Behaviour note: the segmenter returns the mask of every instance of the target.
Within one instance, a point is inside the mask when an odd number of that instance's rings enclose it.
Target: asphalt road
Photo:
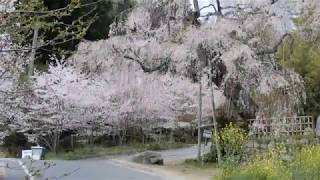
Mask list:
[[[145,170],[120,164],[111,159],[105,158],[97,158],[93,159],[86,160],[68,161],[49,161],[55,164],[55,165],[43,171],[43,177],[34,180],[43,179],[52,179],[75,180],[175,180],[170,177],[164,177],[161,175]],[[43,169],[45,161],[39,161],[33,162],[30,166],[30,161],[22,161],[19,159],[0,159],[0,174],[2,177],[2,179],[0,175],[0,179],[9,180],[23,180],[30,171],[32,169]],[[161,151],[164,161],[181,160],[196,157],[197,147],[190,147],[181,149],[173,150]],[[123,160],[129,160],[131,156],[117,158]]]
[[[18,162],[17,159],[0,159],[0,174],[1,180],[24,180],[26,176],[26,174]]]
[[[43,175],[40,179],[52,179],[75,180],[165,180],[165,178],[156,175],[148,172],[141,171],[137,169],[127,167],[117,164],[110,160],[100,160],[94,159],[96,160],[65,161],[50,161],[56,164],[45,171]],[[26,176],[26,172],[24,171],[23,167],[19,165],[19,159],[1,159],[1,169],[2,179],[7,180],[24,180]],[[34,169],[42,169],[44,161],[37,161],[31,166],[36,168]],[[23,164],[30,169],[29,163]],[[8,163],[9,168],[5,167]]]

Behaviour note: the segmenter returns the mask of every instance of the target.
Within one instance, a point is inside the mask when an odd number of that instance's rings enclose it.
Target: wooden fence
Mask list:
[[[265,118],[257,119],[251,119],[249,125],[249,131],[250,135],[259,138],[259,137],[272,136],[281,136],[300,135],[304,135],[311,132],[312,134],[315,130],[315,125],[314,120],[312,116],[299,116],[295,117],[291,117],[275,118],[263,119]]]

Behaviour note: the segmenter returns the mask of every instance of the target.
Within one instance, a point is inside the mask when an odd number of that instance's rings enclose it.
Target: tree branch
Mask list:
[[[130,47],[129,51],[136,57],[133,57],[129,55],[125,55],[123,56],[124,58],[135,62],[138,63],[142,70],[147,73],[150,73],[161,70],[162,69],[168,67],[168,66],[170,59],[169,57],[157,59],[153,59],[156,61],[157,60],[162,60],[162,63],[159,65],[155,67],[149,67],[144,64],[145,59],[144,61],[135,51],[133,51]],[[120,50],[113,45],[113,47],[112,47],[115,52],[119,54],[125,54],[125,52]]]
[[[292,37],[293,36],[289,33],[285,33],[275,45],[275,46],[269,49],[257,52],[256,54],[259,55],[265,55],[272,54],[276,53],[279,47],[288,36]]]
[[[165,67],[167,67],[169,62],[168,58],[164,58],[164,61],[159,65],[155,67],[148,67],[141,61],[137,58],[134,58],[128,55],[125,55],[124,58],[130,60],[137,62],[140,66],[143,71],[147,73],[151,73],[155,71],[158,71],[164,68]]]

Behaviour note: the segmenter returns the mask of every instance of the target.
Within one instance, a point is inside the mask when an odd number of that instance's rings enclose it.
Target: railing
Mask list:
[[[294,135],[303,135],[307,133],[314,132],[315,130],[314,123],[315,125],[314,120],[312,116],[299,116],[295,117],[291,117],[275,118],[263,119],[265,118],[257,119],[250,119],[249,122],[249,129],[250,135],[257,137],[266,136],[276,136],[289,135],[287,136]]]

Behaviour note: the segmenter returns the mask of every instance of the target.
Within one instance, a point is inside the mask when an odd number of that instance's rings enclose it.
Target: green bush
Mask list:
[[[4,142],[3,147],[6,148],[10,156],[15,157],[19,157],[21,153],[21,150],[28,147],[28,140],[26,136],[22,133],[16,132],[14,132],[4,138]]]
[[[259,155],[250,160],[244,165],[240,165],[236,166],[231,163],[231,165],[223,167],[223,172],[220,179],[235,179],[258,180],[264,180],[279,179],[283,180],[290,179],[291,174],[286,165],[284,161],[281,160],[281,156],[286,153],[285,146],[281,145],[282,146],[277,146],[265,154]]]
[[[294,177],[294,179],[306,179],[311,180],[316,179],[320,179],[320,147],[319,145],[317,146],[310,146],[303,148],[300,152],[296,154],[295,159],[295,161],[292,166],[292,170]]]
[[[174,142],[187,143],[195,143],[195,139],[193,134],[194,130],[191,128],[178,128],[174,129],[172,133]]]
[[[224,128],[223,128],[220,134],[221,145],[224,153],[224,157],[227,158],[233,158],[237,156],[240,157],[243,155],[247,141],[247,136],[246,132],[242,129],[238,127],[235,126],[235,125],[231,123]]]
[[[204,163],[216,163],[218,158],[216,148],[212,147],[210,152],[204,155],[203,160]]]
[[[301,75],[303,79],[305,84],[304,84],[306,89],[307,101],[304,108],[307,114],[310,114],[316,116],[320,111],[320,70],[319,72],[320,64],[320,46],[319,41],[314,41],[306,39],[299,34],[295,34],[290,40],[285,41],[279,49],[276,55],[279,62],[284,68],[292,69],[300,75]],[[317,40],[320,36],[319,33]]]
[[[245,164],[236,166],[233,165],[229,166],[223,167],[223,172],[220,176],[219,179],[229,180],[233,179],[258,180],[316,180],[320,179],[320,145],[312,146],[306,146],[299,150],[295,151],[291,161],[288,161],[287,156],[291,156],[289,152],[285,145],[279,144],[272,149],[271,149],[266,153],[257,156],[253,158]]]

